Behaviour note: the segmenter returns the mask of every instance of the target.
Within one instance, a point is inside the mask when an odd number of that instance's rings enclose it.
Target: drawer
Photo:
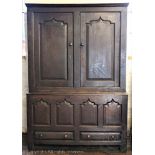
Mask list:
[[[50,140],[48,139],[53,140],[73,140],[73,132],[35,132],[35,139],[40,139],[44,140],[45,139]]]
[[[113,141],[120,141],[121,139],[121,133],[117,132],[107,132],[109,133],[105,132],[81,132],[80,137],[81,140],[98,140]]]

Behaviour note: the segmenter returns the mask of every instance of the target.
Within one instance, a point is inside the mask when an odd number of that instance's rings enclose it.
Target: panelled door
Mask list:
[[[120,55],[119,51],[120,51],[119,47],[120,41],[120,13],[118,12],[84,12],[82,13],[81,14],[81,45],[80,43],[81,49],[81,86],[84,87],[100,87],[98,86],[107,87],[119,87],[119,82],[120,78],[119,71],[120,73],[119,63]]]
[[[34,72],[35,79],[35,87],[68,87],[72,87],[73,85],[73,18],[72,13],[34,13],[34,66],[35,74]]]
[[[121,30],[122,25],[121,20],[121,13],[117,11],[92,11],[86,12],[82,10],[80,12],[80,16],[78,16],[73,13],[66,12],[62,8],[61,12],[34,12],[30,19],[30,24],[31,22],[29,33],[29,43],[31,43],[29,53],[29,63],[30,73],[29,71],[30,79],[29,83],[31,87],[30,90],[49,90],[53,87],[76,87],[76,82],[78,82],[78,87],[95,87],[120,88],[123,79],[122,74],[125,62],[125,58],[122,53],[123,53],[121,42],[122,42],[122,36],[123,30]]]

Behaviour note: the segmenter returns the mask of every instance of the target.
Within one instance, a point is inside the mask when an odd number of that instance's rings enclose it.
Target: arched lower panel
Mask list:
[[[122,109],[122,105],[118,102],[117,102],[113,99],[109,102],[108,102],[105,104],[103,109],[104,113],[104,124],[109,125],[117,125],[121,124],[122,120],[121,113]]]
[[[50,125],[51,123],[51,116],[50,118],[51,114],[51,107],[49,103],[41,99],[40,101],[33,103],[33,124],[36,125]]]
[[[56,125],[73,125],[74,119],[73,113],[74,107],[74,105],[69,102],[65,100],[63,102],[59,103],[57,103],[56,108]]]
[[[89,99],[88,100],[80,105],[80,113],[81,121],[81,125],[97,125],[98,123],[98,116],[97,118],[98,112],[98,105],[93,102]]]

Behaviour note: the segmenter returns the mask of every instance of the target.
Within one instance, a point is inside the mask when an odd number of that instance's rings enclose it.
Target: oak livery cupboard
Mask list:
[[[109,4],[27,4],[28,40],[28,57],[29,79],[29,94],[27,94],[28,110],[28,139],[29,149],[33,149],[46,146],[61,145],[97,145],[120,146],[120,148],[125,148],[127,144],[127,111],[126,76],[126,29],[127,3],[122,3],[114,4]]]

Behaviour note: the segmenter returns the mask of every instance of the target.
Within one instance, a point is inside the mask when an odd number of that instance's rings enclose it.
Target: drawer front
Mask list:
[[[55,140],[73,140],[73,132],[35,132],[35,139],[40,139],[44,140],[45,139],[50,140],[48,139]]]
[[[121,133],[117,132],[116,134],[116,132],[112,133],[111,132],[107,133],[101,132],[81,132],[80,136],[81,140],[98,140],[113,141],[120,141],[121,139]]]

